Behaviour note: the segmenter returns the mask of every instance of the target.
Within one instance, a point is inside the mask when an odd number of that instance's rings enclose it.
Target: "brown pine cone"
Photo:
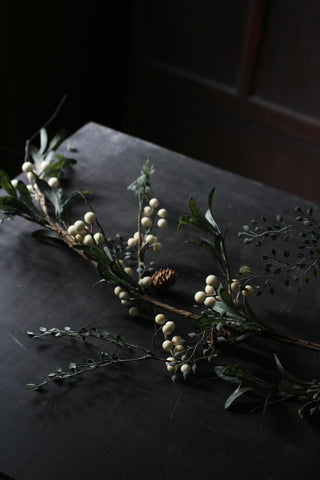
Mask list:
[[[152,285],[157,288],[160,289],[164,289],[172,287],[175,283],[177,279],[177,274],[172,268],[166,267],[168,268],[164,268],[160,269],[153,274],[152,279]]]

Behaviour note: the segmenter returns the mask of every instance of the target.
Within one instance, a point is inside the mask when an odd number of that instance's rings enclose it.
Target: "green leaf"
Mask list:
[[[299,379],[293,376],[288,372],[285,370],[276,354],[274,354],[274,357],[276,365],[279,370],[284,377],[293,382],[302,385],[307,385],[311,382],[306,382]]]
[[[201,211],[194,200],[193,197],[190,197],[188,202],[189,208],[193,216],[196,220],[198,224],[199,228],[210,233],[212,233],[212,226],[202,213]]]
[[[61,189],[57,189],[57,190],[50,187],[47,182],[37,177],[36,182],[41,192],[49,202],[53,205],[56,217],[59,219],[63,210],[64,201],[63,200],[63,194]]]
[[[147,201],[150,197],[150,189],[151,191],[150,179],[151,175],[155,172],[154,166],[150,164],[151,157],[150,154],[144,164],[142,169],[138,178],[128,186],[128,190],[132,191],[138,196],[139,200],[139,208],[141,208],[144,201]]]
[[[109,248],[106,246],[104,246],[103,249],[105,253],[110,261],[114,261],[114,257],[111,252]]]
[[[218,294],[221,300],[220,302],[216,302],[214,306],[214,310],[221,312],[224,311],[226,312],[228,318],[230,318],[240,321],[238,322],[242,322],[245,318],[245,316],[241,314],[241,313],[235,306],[232,298],[229,294],[225,288],[220,285],[218,288]]]
[[[74,165],[78,162],[74,159],[65,157],[64,156],[59,154],[55,154],[55,157],[59,159],[59,160],[52,164],[50,170],[50,175],[54,176],[58,176],[62,169]]]
[[[16,191],[11,182],[11,180],[9,176],[6,171],[1,169],[0,172],[0,187],[4,189],[8,194],[14,197],[17,197]]]
[[[29,144],[28,147],[28,154],[29,154],[39,170],[40,170],[41,166],[41,162],[45,159],[44,158],[40,153],[38,149],[38,148],[31,144]]]
[[[65,199],[63,201],[61,198],[60,213],[60,219],[64,221],[68,224],[70,223],[71,211],[71,205],[72,201],[79,197],[82,198],[82,197],[87,195],[91,195],[91,191],[85,191],[81,192],[75,192],[71,194]]]
[[[0,198],[0,209],[7,215],[15,216],[20,214],[21,210],[25,210],[25,208],[17,198],[10,196],[3,196],[1,197]],[[27,212],[22,212],[25,213]]]
[[[26,186],[23,182],[19,180],[17,185],[16,190],[19,194],[19,207],[22,213],[26,214],[35,220],[40,221],[44,218],[44,214],[37,208],[33,201],[29,191]]]
[[[37,230],[32,233],[32,237],[38,240],[48,244],[55,244],[66,245],[65,243],[62,239],[58,234],[59,233],[50,230],[46,230],[42,229],[44,230]]]
[[[230,365],[224,368],[223,375],[229,377],[235,377],[242,380],[247,380],[252,379],[252,375],[250,371],[239,366],[240,365],[235,364],[234,365]]]
[[[195,329],[200,330],[205,330],[211,327],[217,320],[212,318],[203,316],[198,319],[194,321],[193,326]]]
[[[96,288],[98,286],[103,283],[105,283],[108,281],[104,278],[102,278],[93,285],[92,289]]]
[[[208,204],[209,210],[212,216],[213,216],[213,209],[212,207],[214,198],[215,198],[216,189],[214,188],[213,188],[210,193],[208,199]]]
[[[101,248],[95,245],[90,246],[82,244],[78,245],[74,245],[74,248],[80,250],[84,251],[86,253],[92,258],[98,262],[98,264],[104,265],[110,263],[108,257],[103,248]]]
[[[48,141],[48,137],[47,132],[45,128],[41,128],[40,133],[40,147],[39,152],[42,156],[43,155],[47,147]]]
[[[220,247],[219,241],[217,237],[215,240],[218,240],[218,242],[213,243],[205,239],[189,241],[185,243],[191,244],[198,245],[206,249],[213,257],[218,264],[220,268],[224,273],[225,269],[225,264],[224,259],[221,253],[221,249],[219,247],[217,250],[217,245],[218,243]]]
[[[232,375],[233,376],[227,375],[225,374],[226,370],[227,367],[220,366],[216,366],[214,370],[218,377],[231,383],[238,385],[240,385],[241,381],[242,380],[237,377]]]
[[[52,139],[49,144],[48,148],[48,152],[53,151],[51,150],[56,150],[64,140],[66,138],[67,134],[67,132],[66,131],[62,129],[63,130],[59,130],[55,136]]]
[[[228,397],[225,403],[224,408],[227,409],[231,406],[234,401],[246,392],[254,390],[254,388],[249,386],[243,386],[243,388],[240,384],[235,391]]]
[[[178,230],[181,231],[183,226],[199,227],[200,229],[197,219],[189,215],[184,215],[180,217],[178,221]]]
[[[232,298],[224,287],[220,287],[218,290],[218,292],[219,296],[226,306],[227,306],[231,309],[236,311],[237,314],[238,312],[239,311],[235,308],[234,303]]]
[[[209,210],[206,212],[205,217],[212,226],[216,232],[216,233],[220,233],[220,230],[217,224],[214,219],[213,210],[212,206],[216,191],[215,188],[213,188],[210,193],[208,198],[208,202]]]

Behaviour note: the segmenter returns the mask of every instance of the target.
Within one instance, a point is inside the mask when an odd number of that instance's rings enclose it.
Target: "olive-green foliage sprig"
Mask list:
[[[212,255],[220,271],[225,277],[228,284],[228,288],[230,291],[231,277],[229,264],[225,246],[225,236],[221,232],[218,225],[214,219],[213,208],[213,202],[216,190],[213,188],[208,197],[208,209],[205,214],[203,214],[192,197],[189,198],[188,204],[191,214],[192,215],[184,215],[179,218],[178,228],[180,232],[184,226],[195,227],[210,235],[213,240],[209,240],[206,238],[190,241],[189,243],[203,247]]]
[[[0,186],[8,194],[0,197],[0,222],[13,219],[16,215],[44,226],[48,226],[48,221],[49,215],[53,215],[57,222],[67,222],[70,214],[70,206],[73,199],[81,194],[76,192],[66,197],[63,196],[63,191],[59,188],[59,182],[63,175],[64,169],[75,164],[76,160],[69,158],[55,152],[65,137],[61,131],[49,142],[46,130],[41,128],[40,133],[40,148],[28,143],[27,155],[22,167],[22,171],[26,174],[28,181],[27,183],[21,180],[11,180],[5,171],[0,170]]]
[[[261,293],[266,286],[273,294],[274,290],[272,280],[280,276],[287,287],[292,282],[297,285],[297,290],[300,291],[305,283],[310,283],[312,277],[320,275],[320,224],[315,217],[313,210],[310,208],[305,211],[300,207],[296,207],[296,212],[298,215],[292,223],[288,223],[281,215],[277,215],[275,222],[271,221],[264,216],[262,216],[260,221],[252,220],[250,225],[244,225],[242,230],[238,235],[247,244],[253,243],[255,246],[262,247],[269,246],[270,250],[262,255],[264,263],[264,275],[255,275],[256,279],[260,278],[262,282],[258,287]],[[291,239],[295,239],[295,243],[298,247],[292,247]],[[275,244],[270,247],[271,242]]]
[[[140,176],[133,182],[128,186],[128,189],[134,192],[138,196],[140,209],[143,203],[143,202],[147,202],[150,198],[150,189],[151,191],[150,179],[151,175],[155,172],[154,166],[150,164],[151,158],[149,155],[147,160],[144,164],[141,171]]]
[[[99,368],[104,368],[116,364],[120,364],[140,361],[152,359],[158,359],[152,351],[142,346],[126,342],[121,335],[113,335],[104,329],[92,327],[84,327],[77,330],[73,330],[69,327],[63,328],[65,329],[40,327],[39,333],[27,332],[29,336],[36,339],[46,337],[71,337],[85,341],[91,337],[100,340],[106,341],[118,347],[126,350],[127,354],[100,352],[97,359],[90,358],[83,362],[71,362],[65,371],[60,366],[53,372],[49,373],[40,383],[30,383],[25,386],[32,390],[39,390],[47,384],[51,382],[56,382],[60,383]]]
[[[246,281],[253,275],[249,267],[244,266],[238,271],[241,277],[235,279],[230,269],[224,236],[214,218],[213,205],[215,190],[210,191],[207,212],[202,213],[193,198],[189,199],[190,215],[183,215],[179,220],[179,230],[186,226],[195,227],[201,231],[203,236],[190,242],[207,250],[211,255],[220,273],[207,275],[204,291],[195,292],[195,310],[183,310],[167,304],[157,296],[149,266],[144,263],[144,255],[150,247],[155,252],[162,251],[162,245],[154,234],[153,228],[164,229],[167,223],[167,210],[159,207],[159,201],[151,195],[150,177],[154,170],[148,157],[137,180],[128,187],[137,194],[139,202],[138,221],[138,231],[125,242],[119,235],[112,239],[106,237],[94,212],[86,199],[85,192],[76,192],[66,197],[60,185],[62,170],[65,166],[74,165],[75,161],[58,155],[55,150],[60,141],[49,142],[43,128],[40,133],[40,148],[34,148],[28,143],[27,153],[22,169],[30,183],[11,181],[3,171],[0,175],[0,182],[7,194],[0,198],[0,211],[3,219],[13,218],[16,214],[39,224],[44,228],[33,235],[40,239],[60,239],[94,266],[102,277],[98,283],[110,283],[122,305],[128,308],[129,315],[135,317],[146,304],[194,322],[194,331],[190,333],[188,341],[177,335],[175,323],[161,314],[154,317],[156,336],[159,332],[164,336],[159,355],[155,346],[152,350],[128,343],[119,335],[113,335],[105,330],[90,327],[73,330],[69,327],[62,329],[41,327],[38,333],[28,332],[32,338],[57,337],[71,337],[83,340],[106,341],[123,353],[103,352],[95,359],[89,359],[82,362],[72,362],[65,370],[59,368],[48,374],[42,382],[28,384],[28,388],[36,390],[50,382],[60,382],[93,370],[115,364],[153,359],[164,362],[168,371],[173,373],[172,380],[176,381],[181,374],[186,381],[189,375],[196,372],[200,361],[211,361],[225,353],[228,349],[246,341],[248,337],[259,336],[320,352],[320,345],[281,334],[261,322],[251,309],[248,300],[254,289]],[[298,234],[301,238],[297,254],[299,267],[287,263],[291,252],[283,254],[279,263],[278,256],[272,259],[289,269],[299,268],[300,277],[317,268],[320,251],[320,227],[314,220],[312,210],[303,213],[300,209],[296,225],[288,225],[279,217],[276,225],[271,225],[263,217],[262,224],[253,223],[253,228],[244,227],[248,244],[255,238],[259,244],[271,236],[273,240],[280,238],[289,243],[292,234]],[[268,395],[283,395],[284,399],[297,398],[303,401],[302,412],[316,413],[319,409],[320,385],[319,381],[299,382],[287,377],[276,386],[256,377],[239,366],[217,367],[216,374],[225,379],[230,379],[237,384],[237,389],[226,403],[227,407],[243,393],[257,388],[268,391]],[[75,197],[81,197],[90,209],[82,218],[71,222],[71,203]],[[275,272],[276,267],[265,266],[271,271],[266,271],[267,280],[283,271]],[[282,374],[280,362],[275,361]],[[128,260],[132,262],[131,266],[124,264]],[[132,271],[134,262],[136,274]]]
[[[320,381],[316,379],[305,381],[295,377],[284,369],[277,355],[274,355],[276,365],[283,378],[279,381],[275,382],[269,382],[257,377],[248,370],[243,368],[238,365],[230,365],[226,367],[219,366],[215,367],[215,371],[218,376],[224,380],[236,385],[236,389],[227,399],[225,403],[225,409],[228,409],[233,403],[237,399],[244,394],[253,391],[259,391],[265,394],[265,400],[261,407],[265,410],[268,405],[273,405],[277,403],[289,400],[294,400],[299,402],[301,406],[298,410],[298,414],[302,417],[308,415],[312,416],[320,412]]]

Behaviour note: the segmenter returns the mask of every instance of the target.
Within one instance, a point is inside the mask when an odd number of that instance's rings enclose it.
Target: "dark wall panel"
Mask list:
[[[216,1],[206,0],[199,2],[187,2],[183,0],[170,1],[170,0],[142,3],[143,7],[139,8],[139,1],[137,4],[136,17],[142,29],[137,33],[140,38],[141,54],[164,63],[230,86],[236,86],[243,38],[245,33],[250,0],[220,0]],[[215,48],[219,44],[219,49]]]
[[[320,114],[320,31],[320,2],[316,0],[303,1],[299,0],[273,0],[268,3],[268,7],[266,11],[265,26],[259,58],[259,64],[255,80],[254,93],[285,107],[319,118]]]
[[[179,87],[179,82],[173,83],[163,75],[158,81],[150,74],[144,73],[139,102],[141,110],[138,115],[141,120],[139,130],[144,138],[152,139],[156,143],[163,143],[173,150],[179,144],[179,151],[219,167],[289,191],[299,191],[300,195],[309,198],[319,198],[318,180],[319,176],[319,149],[300,140],[261,125],[253,120],[245,119],[239,114],[216,107],[204,95],[191,96],[186,89]],[[290,176],[290,185],[286,182]]]
[[[149,0],[139,0],[135,4],[133,51],[127,113],[125,126],[128,132],[213,164],[319,202],[320,194],[317,183],[320,173],[320,62],[320,3],[316,0],[251,0],[247,2],[214,0],[199,2],[176,2]]]

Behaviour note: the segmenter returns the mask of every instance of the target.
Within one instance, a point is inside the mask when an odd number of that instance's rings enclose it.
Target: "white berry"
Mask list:
[[[158,220],[157,224],[158,228],[165,228],[167,225],[167,221],[163,218],[162,218]]]
[[[138,308],[136,307],[131,307],[129,310],[129,315],[133,317],[138,315],[139,313]]]
[[[30,162],[24,162],[22,165],[22,171],[26,173],[28,172],[32,172],[33,170],[33,164]]]
[[[92,211],[88,211],[84,216],[84,218],[85,222],[89,224],[93,224],[96,220],[96,216]]]
[[[184,346],[181,344],[179,344],[175,346],[174,349],[174,353],[179,353],[183,351],[184,351]]]
[[[153,208],[157,208],[159,206],[159,202],[157,198],[153,198],[149,201],[149,205]]]
[[[83,243],[88,246],[90,246],[94,245],[94,241],[91,235],[88,234],[87,236],[86,234],[83,240]]]
[[[167,357],[166,360],[166,364],[168,364],[175,361],[174,357]]]
[[[17,187],[18,183],[19,182],[15,179],[12,179],[11,182],[12,185],[15,189]]]
[[[246,285],[244,290],[243,288],[242,292],[243,296],[250,296],[254,294],[254,288],[250,285]]]
[[[153,213],[153,208],[149,206],[146,206],[143,211],[144,215],[149,216],[151,216]]]
[[[215,293],[215,289],[214,287],[210,285],[206,285],[205,290],[205,292],[209,295],[213,295],[211,294]]]
[[[151,223],[151,219],[149,217],[145,216],[146,217],[142,217],[141,221],[141,225],[144,227],[148,227]]]
[[[214,275],[210,275],[208,276],[207,276],[206,280],[206,284],[214,287],[218,285],[219,281],[217,277]]]
[[[31,182],[35,180],[35,176],[33,172],[29,171],[26,173],[26,174],[29,181]]]
[[[69,235],[71,235],[76,236],[78,232],[77,231],[74,225],[70,225],[68,228],[68,230],[67,230]]]
[[[250,267],[245,265],[246,266],[241,266],[241,269],[240,267],[239,272],[243,275],[250,275],[251,273],[251,269]]]
[[[162,332],[166,335],[170,334],[174,331],[175,327],[175,323],[171,321],[168,321],[168,322],[164,324],[162,328]]]
[[[166,318],[164,314],[157,314],[155,317],[155,321],[158,325],[162,325],[165,324],[166,320]]]
[[[124,291],[121,291],[119,294],[120,301],[121,300],[127,300],[129,299],[129,295],[128,292]]]
[[[192,370],[191,369],[190,365],[186,364],[181,365],[181,369],[180,367],[182,373],[188,373]]]
[[[155,243],[157,239],[156,238],[156,237],[150,234],[146,236],[145,241],[146,243],[151,245]]]
[[[125,266],[124,271],[128,276],[132,276],[133,275],[133,271],[130,267],[126,267]]]
[[[234,291],[238,291],[240,289],[240,285],[241,285],[239,281],[238,280],[234,280],[231,284],[231,290]]]
[[[162,346],[163,350],[168,351],[170,351],[172,349],[173,345],[171,341],[167,340],[165,340],[162,344]]]
[[[177,335],[172,338],[172,342],[175,346],[181,344],[182,340],[183,339],[179,336]]]
[[[206,296],[205,292],[201,291],[197,291],[199,292],[196,292],[194,296],[194,300],[198,303],[203,303],[206,297]]]
[[[83,221],[81,220],[77,220],[74,224],[74,226],[75,230],[79,233],[83,232],[85,229],[85,225]]]
[[[158,216],[162,218],[165,218],[167,215],[167,210],[163,208],[161,209],[159,209],[157,213]]]
[[[142,278],[139,281],[139,285],[143,287],[145,287],[145,288],[150,286],[152,282],[152,277],[148,276],[146,276]]]
[[[176,360],[172,357],[169,357],[165,360],[167,360],[166,363],[167,370],[170,372],[175,372],[179,366],[171,364]]]
[[[49,186],[53,188],[57,188],[59,185],[59,181],[57,177],[51,177],[48,181]]]
[[[130,247],[135,247],[137,244],[137,239],[136,239],[132,237],[127,240],[127,245]]]
[[[126,306],[130,306],[131,305],[130,301],[123,299],[122,298],[121,303],[122,305]]]
[[[176,365],[172,365],[168,364],[166,367],[168,372],[174,372],[176,371],[178,367]]]
[[[78,233],[75,238],[76,238],[76,241],[80,243],[83,241],[83,236],[79,233]]]
[[[208,297],[204,300],[204,302],[205,306],[210,307],[211,307],[215,304],[215,300],[216,301],[214,297],[210,296]]]
[[[104,241],[104,237],[102,233],[98,232],[94,234],[94,239],[97,244],[99,244],[103,242]]]
[[[120,286],[116,286],[114,289],[114,291],[115,295],[119,296],[119,295],[122,291],[123,290]]]
[[[153,244],[152,247],[155,252],[160,252],[162,249],[163,248],[161,243],[159,242],[157,242]]]

